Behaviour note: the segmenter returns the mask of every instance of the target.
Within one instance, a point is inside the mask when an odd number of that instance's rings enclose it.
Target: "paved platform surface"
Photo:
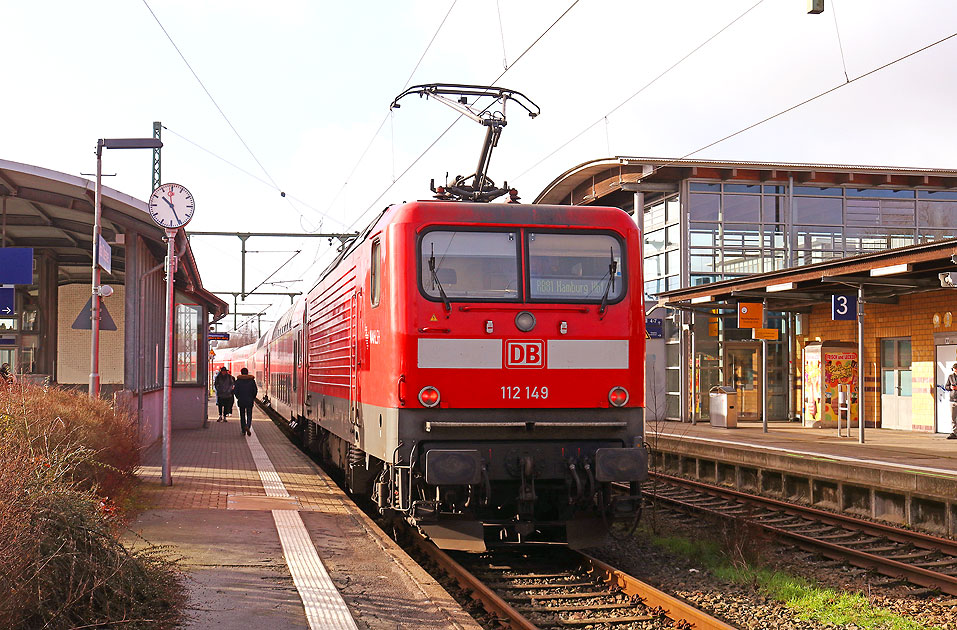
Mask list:
[[[149,507],[131,526],[130,542],[169,546],[188,574],[189,599],[186,628],[217,628],[242,630],[352,627],[375,630],[436,629],[479,630],[478,626],[437,583],[375,526],[313,462],[294,447],[274,424],[257,409],[253,421],[253,439],[241,436],[238,417],[217,424],[213,407],[209,428],[172,433],[172,487],[161,486],[161,450],[155,445],[145,455],[140,473],[144,498]],[[348,610],[335,607],[338,596]],[[298,527],[305,533],[300,540],[294,537]],[[322,574],[326,574],[329,586],[323,588]]]
[[[770,422],[766,434],[760,422],[739,422],[737,428],[730,429],[714,427],[707,423],[692,424],[678,422],[661,421],[646,423],[646,439],[653,447],[656,436],[693,440],[709,440],[746,446],[762,450],[822,456],[846,462],[850,465],[858,464],[912,471],[918,473],[957,477],[957,440],[947,440],[946,435],[864,427],[864,444],[859,443],[858,427],[851,428],[851,437],[839,437],[836,429],[817,429],[801,427],[799,423]]]

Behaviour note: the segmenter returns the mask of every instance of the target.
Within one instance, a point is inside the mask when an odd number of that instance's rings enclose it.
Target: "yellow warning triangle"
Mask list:
[[[438,320],[436,315],[434,314],[433,313],[430,319],[431,322],[437,322]]]

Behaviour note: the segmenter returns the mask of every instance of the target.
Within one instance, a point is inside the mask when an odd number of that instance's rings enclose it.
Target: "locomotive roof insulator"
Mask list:
[[[412,93],[427,98],[431,97],[487,128],[486,134],[475,173],[465,177],[458,177],[444,190],[448,197],[435,197],[442,199],[476,202],[489,202],[507,193],[511,196],[508,203],[519,203],[517,193],[506,185],[499,189],[487,175],[493,149],[497,146],[502,130],[506,126],[505,105],[511,99],[527,111],[531,119],[540,115],[540,108],[520,92],[500,87],[462,84],[444,84],[436,83],[412,86],[396,97],[390,105],[390,109],[400,108],[399,100]],[[493,102],[479,110],[477,104],[482,97],[491,97]],[[490,111],[496,102],[501,104],[501,111]],[[474,97],[470,106],[469,97]]]

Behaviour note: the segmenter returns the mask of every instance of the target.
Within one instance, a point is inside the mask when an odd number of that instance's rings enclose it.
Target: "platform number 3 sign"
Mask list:
[[[856,320],[858,315],[858,303],[856,295],[835,295],[832,295],[832,320],[837,321],[847,320],[852,321]]]

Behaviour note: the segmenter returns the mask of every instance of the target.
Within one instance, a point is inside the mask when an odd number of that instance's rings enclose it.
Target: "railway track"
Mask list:
[[[519,630],[586,628],[597,630],[619,630],[661,628],[684,630],[732,630],[732,626],[609,566],[594,558],[561,546],[546,546],[496,549],[482,554],[457,554],[454,558],[409,529],[409,534],[415,545],[463,588],[503,627]]]
[[[793,544],[804,550],[813,552],[888,576],[957,596],[957,541],[951,540],[785,502],[657,473],[648,473],[654,482],[645,484],[644,494],[652,500],[686,511],[742,521],[760,528],[779,540]]]

